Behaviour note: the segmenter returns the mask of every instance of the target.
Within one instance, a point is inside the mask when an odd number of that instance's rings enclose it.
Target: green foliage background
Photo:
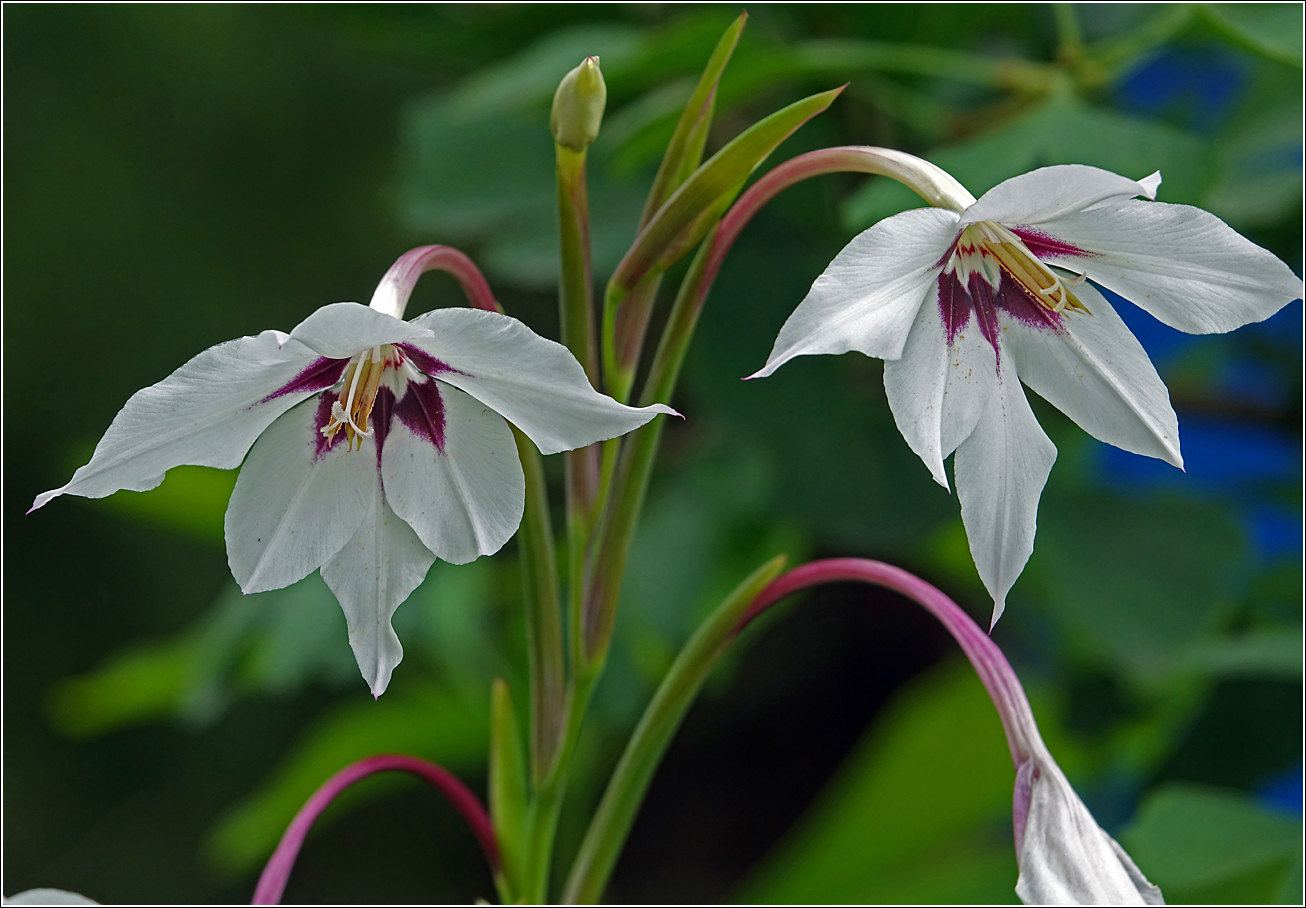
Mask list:
[[[407,751],[437,760],[483,787],[490,679],[505,676],[524,700],[524,638],[513,547],[463,568],[439,564],[395,618],[406,656],[387,695],[373,703],[353,664],[339,608],[316,575],[286,590],[242,598],[226,570],[221,525],[234,474],[180,467],[154,492],[62,501],[24,518],[33,495],[64,482],[129,395],[220,340],[294,324],[324,302],[364,299],[394,257],[422,242],[456,243],[482,264],[509,312],[556,338],[553,161],[546,111],[557,79],[587,53],[602,57],[610,111],[589,166],[596,271],[604,278],[623,253],[673,122],[734,6],[647,6],[7,7],[4,12],[5,191],[4,892],[58,885],[107,901],[240,901],[297,806],[335,769],[370,752]],[[1266,801],[1264,785],[1301,767],[1301,565],[1299,553],[1256,545],[1248,512],[1301,513],[1300,472],[1259,469],[1256,448],[1239,449],[1229,482],[1190,476],[1131,486],[1095,442],[1037,399],[1032,403],[1061,454],[1043,499],[1037,550],[995,635],[1027,682],[1049,744],[1092,809],[1172,901],[1301,901],[1301,813]],[[823,144],[885,144],[929,156],[978,194],[1006,177],[1049,163],[1086,162],[1134,176],[1163,170],[1162,201],[1203,205],[1301,269],[1301,10],[1299,6],[760,6],[724,79],[709,153],[761,116],[808,93],[849,81],[844,97],[780,148],[772,163]],[[761,624],[719,670],[670,754],[609,894],[618,900],[1013,902],[1009,768],[996,716],[949,644],[892,598],[836,590]],[[812,280],[855,231],[915,203],[896,184],[828,177],[787,191],[744,233],[709,299],[675,406],[689,418],[670,429],[627,577],[613,660],[595,703],[559,851],[567,858],[625,735],[695,621],[764,557],[848,554],[887,559],[922,573],[980,617],[988,614],[952,498],[935,485],[892,426],[876,362],[856,355],[798,360],[767,381],[743,384]],[[287,899],[468,901],[492,892],[471,840],[436,796],[400,780],[376,779],[348,796],[308,844]],[[1301,452],[1300,304],[1270,329],[1198,340],[1158,360],[1185,427],[1206,425]],[[1233,89],[1213,101],[1197,87],[1146,96],[1169,65],[1221,71]],[[452,281],[433,275],[421,283],[409,312],[462,303]],[[1245,400],[1225,381],[1231,367],[1251,361],[1277,391]]]

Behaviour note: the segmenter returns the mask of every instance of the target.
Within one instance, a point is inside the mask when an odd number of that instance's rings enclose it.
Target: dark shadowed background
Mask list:
[[[66,482],[126,399],[209,345],[271,327],[286,330],[325,302],[366,299],[390,262],[415,244],[456,243],[481,262],[508,312],[557,337],[550,100],[556,81],[589,52],[603,59],[609,110],[589,167],[596,270],[602,280],[622,254],[680,106],[736,6],[6,6],[4,10],[4,893],[56,885],[108,902],[243,901],[283,828],[308,794],[340,765],[375,751],[408,751],[442,762],[483,792],[489,681],[500,674],[524,692],[524,640],[514,546],[462,568],[439,564],[395,617],[406,655],[388,692],[374,704],[352,661],[339,608],[316,575],[286,590],[241,598],[226,567],[221,520],[235,473],[180,467],[155,492],[67,500],[24,517],[33,495]],[[1028,685],[1045,737],[1092,811],[1173,901],[1301,902],[1302,302],[1264,322],[1222,337],[1185,337],[1123,302],[1119,310],[1155,358],[1179,414],[1187,473],[1100,445],[1030,394],[1060,454],[1042,501],[1037,549],[995,634]],[[881,144],[929,156],[978,193],[1042,164],[1086,162],[1137,177],[1162,170],[1160,201],[1202,205],[1302,271],[1301,6],[758,6],[724,81],[709,153],[761,116],[808,93],[851,82],[835,105],[779,148],[771,164],[824,144]],[[836,586],[791,605],[749,632],[716,672],[668,754],[607,894],[619,901],[1012,902],[1011,771],[997,718],[942,628],[898,597]],[[878,362],[858,355],[798,359],[767,381],[744,383],[815,276],[858,230],[914,203],[886,181],[840,175],[791,188],[753,222],[728,260],[702,318],[676,406],[627,578],[613,659],[596,701],[559,841],[568,861],[628,730],[698,617],[768,555],[877,557],[919,571],[983,621],[991,608],[970,560],[955,503],[904,444],[886,407]],[[287,901],[468,901],[494,892],[473,841],[444,802],[414,781],[369,780],[332,810],[309,841],[287,891]],[[426,276],[408,312],[463,303],[451,279]]]

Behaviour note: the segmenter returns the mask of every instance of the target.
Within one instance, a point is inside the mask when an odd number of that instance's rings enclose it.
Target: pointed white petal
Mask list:
[[[1005,608],[1005,596],[1019,575],[1033,550],[1038,502],[1057,451],[1040,427],[1029,406],[1012,364],[1004,361],[996,392],[990,396],[972,434],[957,448],[954,471],[963,522],[979,576],[994,599],[994,624]]]
[[[896,424],[909,446],[924,462],[937,482],[945,488],[949,488],[943,464],[944,456],[941,440],[941,425],[944,393],[947,383],[948,350],[938,312],[936,287],[927,296],[908,335],[900,359],[885,362],[884,383],[888,402]]]
[[[936,208],[910,210],[881,221],[853,239],[816,280],[807,295],[783,325],[765,366],[749,378],[766,377],[796,355],[839,354],[854,350],[876,358],[898,360],[922,301],[932,292],[942,259],[957,234],[956,213]]]
[[[1039,225],[1091,207],[1109,199],[1125,199],[1141,195],[1152,199],[1161,180],[1158,172],[1139,182],[1095,167],[1083,165],[1056,165],[1038,169],[1006,180],[987,192],[961,215],[960,227],[982,221],[994,221],[1008,225]]]
[[[396,404],[394,418],[383,445],[382,472],[387,501],[396,513],[413,528],[423,544],[443,560],[458,565],[495,552],[516,532],[523,515],[525,491],[524,478],[511,428],[494,410],[456,388],[437,380],[422,385],[410,384],[406,396]]]
[[[313,370],[331,372],[334,366],[297,342],[281,343],[286,335],[267,330],[259,335],[225,342],[201,352],[162,381],[135,393],[113,420],[88,463],[76,471],[67,485],[37,496],[32,511],[63,493],[98,499],[121,489],[144,491],[156,487],[173,466],[191,464],[229,469],[238,466],[255,439],[273,420],[333,376],[327,373],[315,387],[312,381],[298,381],[305,389],[276,393],[306,374],[312,380]]]
[[[350,644],[363,677],[376,698],[386,690],[394,668],[402,659],[403,649],[390,621],[397,608],[422,582],[435,558],[406,523],[396,515],[385,500],[378,483],[371,509],[353,537],[321,570],[322,576],[341,605],[347,620]]]
[[[289,336],[322,355],[335,358],[348,358],[372,346],[410,341],[430,336],[428,332],[413,324],[354,302],[339,302],[320,307],[293,329]]]
[[[369,512],[379,484],[374,439],[364,437],[362,449],[350,451],[342,431],[328,447],[318,428],[325,423],[334,395],[328,393],[301,403],[270,426],[254,445],[236,483],[225,516],[225,531],[230,569],[245,594],[280,588],[299,580],[327,562],[349,541]]]
[[[884,381],[889,404],[898,428],[913,451],[919,455],[939,484],[949,488],[942,462],[972,433],[990,397],[997,393],[997,360],[995,350],[980,332],[973,317],[948,346],[938,304],[937,284],[918,312],[900,358],[885,363]]]
[[[946,457],[972,436],[985,411],[992,406],[991,401],[1000,394],[1000,381],[998,355],[994,347],[983,335],[973,315],[971,320],[956,336],[947,350],[945,365],[946,379],[940,423],[942,456]]]
[[[1044,258],[1082,273],[1133,302],[1167,324],[1189,333],[1221,333],[1269,317],[1289,302],[1303,296],[1303,282],[1275,255],[1247,240],[1210,213],[1188,206],[1127,200],[1082,212],[1043,226],[1051,237],[1086,251],[1086,255],[1039,254]]]
[[[1164,902],[1160,889],[1148,881],[1127,854],[1096,822],[1056,765],[1049,760],[1040,760],[1034,773],[1023,837],[1018,846],[1019,876],[1015,891],[1024,904],[1059,904],[1158,905]]]
[[[425,313],[412,322],[431,332],[429,338],[414,340],[412,345],[437,362],[414,364],[490,406],[526,434],[545,455],[568,450],[627,433],[661,413],[677,415],[670,407],[658,404],[643,408],[630,408],[594,390],[578,361],[564,346],[537,335],[520,321],[494,312],[467,308],[444,308]]]
[[[1069,416],[1093,437],[1133,453],[1160,458],[1182,469],[1177,420],[1166,388],[1145,351],[1104,297],[1085,282],[1074,290],[1091,314],[1067,310],[1061,313],[1062,329],[1054,331],[1025,324],[1002,313],[1001,322],[1004,332],[1004,349],[1010,351],[1021,381]]]

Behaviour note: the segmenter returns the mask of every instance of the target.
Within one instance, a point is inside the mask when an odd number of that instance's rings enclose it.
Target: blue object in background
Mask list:
[[[1117,87],[1117,102],[1122,109],[1146,115],[1171,118],[1186,128],[1202,133],[1210,133],[1216,130],[1246,88],[1249,66],[1246,59],[1221,46],[1171,48],[1134,69]]]
[[[1273,811],[1300,817],[1303,813],[1303,766],[1268,780],[1257,788],[1257,800],[1262,806]]]

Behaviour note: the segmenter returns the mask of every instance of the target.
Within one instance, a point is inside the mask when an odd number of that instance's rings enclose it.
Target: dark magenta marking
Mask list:
[[[954,272],[940,272],[938,297],[940,314],[948,345],[952,347],[957,336],[969,323],[973,312],[979,332],[993,348],[1000,366],[1000,326],[998,316],[999,310],[1026,326],[1043,330],[1058,331],[1062,326],[1061,316],[1045,307],[1018,282],[1002,271],[996,291],[978,271],[970,275],[969,286],[964,287]]]
[[[1010,227],[1009,229],[1020,238],[1032,254],[1039,258],[1052,257],[1091,257],[1097,255],[1049,235],[1028,227]]]
[[[330,387],[339,381],[349,361],[348,359],[334,359],[320,357],[304,369],[287,383],[260,401],[260,403],[265,403],[283,395],[295,393],[319,391]]]
[[[319,461],[330,451],[346,439],[346,434],[343,428],[336,432],[330,440],[322,433],[322,429],[330,422],[333,404],[337,399],[336,395],[328,393],[320,394],[313,424],[313,432],[314,450],[313,463]]]
[[[1060,314],[1047,308],[1030,293],[1025,287],[1004,274],[998,289],[997,307],[1019,322],[1029,327],[1054,331],[1060,330],[1062,326],[1062,318]]]
[[[376,454],[378,469],[380,469],[383,446],[389,430],[395,406],[395,395],[389,388],[382,386],[378,390],[370,418],[370,427],[374,434],[376,445]]]
[[[431,356],[415,346],[405,343],[400,343],[395,346],[402,350],[405,356],[412,361],[417,369],[428,376],[435,377],[441,374],[448,373],[467,374]]]
[[[440,454],[444,454],[445,434],[445,412],[436,381],[431,380],[423,383],[409,382],[406,393],[395,405],[394,415],[417,436],[430,442]]]
[[[965,289],[961,285],[956,272],[940,272],[939,281],[939,305],[941,318],[944,326],[946,339],[949,346],[953,344],[957,335],[968,323],[971,311],[971,305]]]
[[[980,273],[972,271],[969,282],[969,295],[975,314],[977,323],[982,336],[992,345],[996,353],[999,349],[998,334],[997,298],[995,300],[994,289]],[[999,286],[1008,282],[1004,274],[999,279]]]

